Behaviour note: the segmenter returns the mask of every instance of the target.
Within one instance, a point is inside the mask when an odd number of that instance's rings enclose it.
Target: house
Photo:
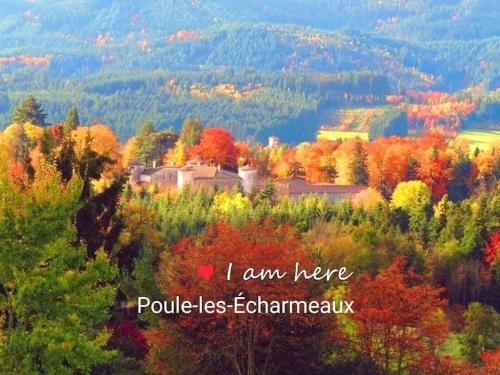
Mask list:
[[[326,197],[331,202],[339,201],[345,199],[352,199],[354,196],[367,188],[367,186],[359,185],[339,185],[328,183],[312,183],[298,179],[284,179],[276,181],[276,188],[278,195],[285,195],[290,197],[293,199],[298,199],[303,196],[314,195]]]
[[[258,170],[254,167],[248,166],[240,167],[237,174],[219,167],[205,164],[198,160],[188,161],[185,166],[165,166],[149,168],[145,168],[141,163],[133,162],[129,164],[130,176],[130,182],[134,185],[146,185],[155,184],[160,190],[175,189],[181,190],[188,186],[194,190],[212,191],[216,187],[220,189],[230,190],[239,186],[247,193],[261,190],[267,181],[258,177]],[[311,195],[324,196],[331,202],[347,199],[351,199],[358,193],[366,189],[366,186],[356,185],[339,185],[327,183],[312,183],[299,179],[279,179],[275,180],[276,191],[279,196],[287,196],[293,199]]]
[[[211,191],[216,186],[222,189],[230,189],[242,184],[242,178],[235,173],[216,166],[205,165],[200,162],[189,162],[184,166],[163,166],[150,168],[146,168],[141,163],[133,162],[129,164],[130,175],[129,179],[132,185],[156,185],[162,190],[177,188],[181,190],[188,186],[194,189],[199,189],[207,191]]]

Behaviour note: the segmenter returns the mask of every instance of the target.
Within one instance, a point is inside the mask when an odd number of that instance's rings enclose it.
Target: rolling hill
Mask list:
[[[387,93],[410,89],[455,91],[471,85],[483,84],[488,89],[499,87],[500,13],[494,0],[449,0],[441,2],[409,0],[374,1],[306,0],[249,1],[223,0],[194,1],[166,0],[138,1],[66,0],[26,1],[0,0],[0,128],[8,125],[12,108],[29,93],[37,95],[48,110],[50,121],[60,121],[70,106],[79,105],[84,121],[91,121],[97,116],[113,125],[123,139],[130,136],[143,120],[151,118],[161,126],[178,125],[187,114],[201,115],[206,123],[227,126],[239,136],[263,138],[269,132],[277,132],[291,141],[306,134],[297,129],[317,126],[318,112],[363,101],[369,105]],[[349,85],[330,89],[317,85],[340,73],[352,75]],[[359,72],[367,72],[374,77],[385,76],[386,81],[377,78],[366,86],[356,83]],[[315,133],[307,131],[308,137]]]

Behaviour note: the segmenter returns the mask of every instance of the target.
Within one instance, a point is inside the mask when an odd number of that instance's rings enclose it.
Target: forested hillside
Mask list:
[[[409,89],[456,91],[479,83],[489,90],[499,87],[499,12],[494,0],[431,1],[397,0],[385,2],[374,1],[302,0],[268,2],[260,0],[241,2],[233,0],[203,1],[107,1],[75,0],[24,1],[0,0],[0,129],[10,124],[11,110],[31,92],[48,108],[49,122],[59,122],[70,107],[78,105],[84,122],[92,122],[96,116],[112,125],[122,139],[130,136],[143,121],[149,118],[162,127],[177,126],[186,115],[201,116],[207,123],[222,125],[241,137],[264,139],[267,134],[277,133],[289,142],[313,137],[324,111],[355,105],[369,106],[382,100],[385,94],[403,92]],[[350,73],[350,83],[330,86],[317,82],[336,81],[338,73]],[[368,74],[374,77],[374,85],[365,85],[363,79]]]

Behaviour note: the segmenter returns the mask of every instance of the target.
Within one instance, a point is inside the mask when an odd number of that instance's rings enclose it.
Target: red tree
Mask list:
[[[484,250],[484,259],[486,263],[490,266],[492,266],[496,263],[498,256],[500,248],[500,230],[495,231],[497,232],[492,233],[485,245]]]
[[[440,150],[436,147],[422,152],[419,158],[420,165],[417,169],[418,178],[425,183],[431,189],[433,201],[435,202],[439,201],[446,192],[450,183],[452,175],[452,166],[450,158],[443,150]]]
[[[437,355],[437,350],[449,333],[449,326],[441,309],[448,302],[440,297],[442,289],[437,289],[424,282],[422,278],[412,270],[404,271],[407,264],[406,258],[397,257],[389,268],[382,271],[374,278],[365,273],[350,285],[349,299],[353,299],[356,313],[352,316],[357,326],[357,334],[353,342],[355,350],[360,353],[369,365],[378,367],[385,373],[405,373],[411,369],[419,369],[421,373],[446,373],[450,364]]]
[[[234,138],[232,134],[226,130],[221,128],[207,128],[202,130],[200,143],[194,146],[187,152],[190,157],[198,156],[204,161],[208,163],[234,168],[236,165],[238,154],[238,150],[234,144]]]
[[[196,301],[200,294],[206,300],[233,302],[235,296],[243,294],[246,301],[256,300],[258,296],[267,301],[305,300],[321,299],[313,290],[314,282],[301,280],[294,282],[293,274],[281,279],[243,281],[242,274],[250,266],[258,272],[262,269],[276,269],[293,273],[295,262],[300,262],[301,268],[311,270],[313,259],[304,249],[288,227],[275,227],[269,224],[260,225],[250,224],[242,228],[235,228],[225,224],[220,224],[207,229],[200,239],[190,238],[181,241],[174,249],[174,257],[161,267],[163,271],[159,278],[162,287],[169,296],[179,296],[184,300]],[[147,332],[151,348],[150,363],[157,371],[175,366],[177,354],[169,355],[168,347],[174,347],[190,360],[180,362],[195,365],[190,371],[203,368],[206,373],[272,373],[278,368],[282,371],[289,370],[306,371],[302,366],[310,365],[314,361],[305,357],[317,343],[317,334],[328,331],[323,329],[324,318],[317,314],[239,314],[230,308],[223,314],[181,314],[162,320],[160,326]],[[214,274],[207,280],[198,274],[197,267],[208,264],[214,267]],[[229,262],[233,264],[231,281],[226,281],[226,273]]]

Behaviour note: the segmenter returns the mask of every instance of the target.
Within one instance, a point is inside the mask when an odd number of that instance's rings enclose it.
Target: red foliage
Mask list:
[[[377,365],[385,374],[391,365],[403,369],[419,369],[421,373],[442,373],[440,369],[448,367],[447,361],[437,355],[437,350],[449,333],[449,326],[440,309],[448,303],[439,296],[444,289],[437,289],[424,282],[422,277],[412,270],[404,271],[408,261],[404,258],[397,257],[389,268],[382,271],[374,278],[365,273],[350,285],[349,299],[355,300],[355,313],[352,317],[356,322],[358,337],[354,344],[356,348],[368,361]]]
[[[226,130],[221,128],[207,128],[202,131],[200,142],[199,144],[192,147],[188,152],[189,157],[198,157],[208,163],[234,168],[236,165],[238,154],[238,150],[234,144],[234,138],[232,134]]]
[[[56,144],[58,144],[62,141],[63,137],[63,133],[64,133],[62,124],[55,124],[51,126],[50,125],[49,130]]]
[[[121,348],[127,340],[128,341],[133,344],[134,348],[127,347],[128,355],[133,355],[137,357],[143,357],[149,350],[146,340],[142,333],[140,328],[135,321],[123,319],[108,324],[108,329],[112,330],[112,336],[110,340],[110,344]]]
[[[493,266],[496,262],[498,258],[500,247],[500,230],[498,230],[491,234],[488,240],[485,244],[484,251],[484,260],[489,266]]]
[[[481,354],[481,359],[483,363],[483,366],[481,374],[489,375],[498,374],[500,370],[500,346],[496,350],[492,351],[483,351]]]
[[[21,189],[29,185],[29,177],[23,164],[18,162],[12,162],[9,169],[9,176],[13,185]]]
[[[452,164],[449,156],[443,151],[433,147],[432,149],[422,152],[419,157],[419,166],[417,169],[417,174],[419,179],[428,185],[431,190],[433,201],[436,202],[440,200],[445,193],[446,193],[452,177]]]
[[[426,130],[435,129],[439,127],[449,134],[454,134],[461,125],[461,118],[473,112],[476,108],[475,104],[467,100],[460,100],[456,97],[442,92],[422,92],[408,91],[408,97],[412,104],[406,105],[408,123],[411,128],[422,130]]]
[[[295,262],[300,262],[301,268],[311,270],[313,259],[304,249],[288,227],[275,227],[270,224],[250,224],[242,228],[234,228],[224,223],[207,228],[201,239],[190,238],[180,241],[174,249],[174,257],[169,264],[161,267],[162,288],[171,296],[178,296],[183,300],[197,301],[200,294],[205,300],[222,301],[233,304],[234,298],[242,293],[246,300],[256,300],[258,295],[265,301],[302,300],[306,301],[322,298],[313,292],[311,282],[301,280],[294,282],[293,277],[269,280],[243,280],[242,274],[250,266],[258,272],[262,269],[276,269],[293,273]],[[147,335],[158,344],[163,339],[163,346],[156,346],[150,356],[153,368],[164,369],[172,365],[172,359],[160,356],[172,342],[194,363],[202,363],[207,372],[230,372],[247,373],[248,368],[254,368],[256,373],[262,373],[274,366],[290,366],[288,353],[295,353],[297,358],[310,345],[317,332],[321,331],[324,318],[318,315],[288,314],[240,314],[229,308],[224,314],[180,314],[163,321],[163,328],[149,330]],[[197,265],[213,264],[215,272],[209,280],[202,279],[197,271]],[[226,280],[226,273],[229,262],[233,264],[231,281]],[[209,353],[218,353],[215,358]],[[265,360],[272,357],[272,361]]]

